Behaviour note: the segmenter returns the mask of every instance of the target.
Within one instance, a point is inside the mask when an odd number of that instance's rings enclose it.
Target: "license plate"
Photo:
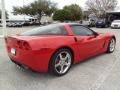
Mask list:
[[[118,27],[118,25],[114,25],[114,27]]]
[[[11,48],[11,54],[15,55],[16,54],[16,50],[13,48]]]

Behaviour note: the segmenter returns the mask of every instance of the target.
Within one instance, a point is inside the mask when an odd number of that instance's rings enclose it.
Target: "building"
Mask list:
[[[111,11],[107,11],[106,14],[106,20],[111,23],[113,20],[120,20],[120,7],[116,7],[115,10]]]

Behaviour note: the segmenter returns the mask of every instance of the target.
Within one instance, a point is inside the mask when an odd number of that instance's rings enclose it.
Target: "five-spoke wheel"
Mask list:
[[[60,76],[66,74],[69,70],[71,66],[72,62],[72,54],[70,50],[68,49],[61,49],[59,50],[55,53],[51,59],[50,68],[52,70],[49,70],[53,72],[51,73],[55,73],[53,74]]]
[[[113,37],[109,42],[107,50],[107,53],[111,53],[114,52],[116,43],[116,41]]]

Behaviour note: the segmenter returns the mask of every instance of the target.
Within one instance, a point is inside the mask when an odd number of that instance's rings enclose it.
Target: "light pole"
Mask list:
[[[5,4],[4,0],[1,0],[2,12],[2,22],[3,30],[2,28],[3,32],[3,36],[6,36],[7,35],[6,26],[6,15],[5,8]]]
[[[23,0],[23,9],[25,6],[25,1]],[[23,15],[24,19],[24,24],[25,22],[25,15]]]

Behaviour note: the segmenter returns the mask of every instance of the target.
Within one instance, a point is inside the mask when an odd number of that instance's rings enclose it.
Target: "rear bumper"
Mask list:
[[[120,29],[120,26],[118,27],[111,26],[112,29]]]
[[[9,56],[12,61],[22,65],[24,65],[33,70],[39,72],[47,72],[48,71],[48,67],[51,54],[50,56],[50,54],[38,51],[32,51],[28,52],[24,52],[23,54],[21,54],[14,56],[16,55],[11,55],[10,52],[8,52]]]

